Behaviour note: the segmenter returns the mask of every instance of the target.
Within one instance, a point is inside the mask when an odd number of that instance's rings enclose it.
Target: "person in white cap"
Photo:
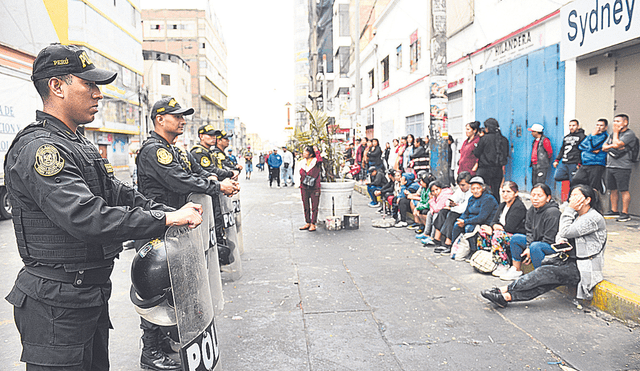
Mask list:
[[[546,183],[547,176],[553,155],[553,151],[550,140],[544,135],[544,127],[540,124],[533,124],[529,130],[534,138],[531,157],[532,177],[532,186],[541,183]]]

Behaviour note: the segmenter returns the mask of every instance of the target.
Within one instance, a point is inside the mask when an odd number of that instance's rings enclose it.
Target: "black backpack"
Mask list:
[[[630,151],[631,161],[635,163],[640,162],[640,141],[636,135],[635,139],[630,147]]]
[[[499,131],[496,136],[496,160],[499,166],[504,166],[507,164],[509,156],[509,142],[507,138],[503,136]]]

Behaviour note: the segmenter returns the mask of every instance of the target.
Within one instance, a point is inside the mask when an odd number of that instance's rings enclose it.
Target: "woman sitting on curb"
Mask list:
[[[603,256],[607,234],[605,221],[602,215],[598,193],[589,186],[580,184],[574,187],[571,192],[568,206],[561,215],[556,242],[575,242],[575,247],[568,251],[569,257],[564,265],[544,265],[501,289],[496,287],[492,289],[482,291],[481,295],[500,307],[506,307],[510,301],[526,301],[534,298],[561,285],[577,285],[577,299],[592,299],[592,289],[603,279],[602,271],[604,263]]]
[[[459,173],[456,181],[458,188],[449,199],[447,204],[438,214],[433,224],[435,231],[433,241],[423,240],[423,243],[428,246],[445,246],[450,248],[452,243],[451,236],[453,228],[457,219],[466,209],[468,201],[471,196],[469,180],[470,181],[472,177],[469,172],[465,171]]]
[[[429,184],[428,188],[430,191],[429,196],[427,200],[422,199],[420,204],[414,209],[414,219],[424,226],[422,233],[416,235],[416,239],[430,239],[433,221],[437,218],[439,212],[445,207],[453,193],[448,184],[446,185],[440,180],[435,180]],[[428,207],[420,207],[424,202],[428,203]],[[424,214],[424,210],[428,211]]]
[[[550,187],[543,183],[537,183],[532,189],[530,194],[532,206],[527,212],[525,225],[526,231],[526,235],[517,233],[512,236],[510,243],[510,248],[513,266],[505,273],[499,276],[503,280],[514,280],[518,278],[522,275],[521,265],[533,263],[534,269],[540,267],[542,260],[546,254],[552,254],[555,252],[551,247],[558,230],[558,223],[560,216],[560,212],[557,203],[552,199]]]
[[[455,241],[458,236],[463,233],[471,233],[477,226],[489,223],[494,218],[498,205],[497,201],[489,191],[487,191],[483,180],[479,175],[470,179],[470,190],[472,195],[469,199],[467,207],[463,214],[457,220],[453,228],[452,237],[452,241]],[[441,247],[434,250],[435,253],[440,253],[446,255],[451,253],[451,247]],[[476,245],[475,241],[470,241],[471,251],[475,250]],[[469,240],[476,240],[474,238]]]
[[[514,234],[526,234],[525,221],[527,211],[526,207],[518,195],[519,190],[517,184],[511,181],[505,181],[500,191],[503,201],[498,207],[496,214],[490,224],[481,226],[480,234],[481,248],[492,252],[494,261],[498,263],[498,267],[493,273],[494,276],[499,276],[507,271],[510,266],[511,257],[509,249],[511,238]]]

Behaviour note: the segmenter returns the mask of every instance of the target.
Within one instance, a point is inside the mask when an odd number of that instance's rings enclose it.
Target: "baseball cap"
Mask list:
[[[151,113],[151,119],[153,120],[158,115],[168,114],[177,115],[190,115],[195,112],[193,108],[182,108],[173,97],[168,97],[160,100],[156,102],[153,106]]]
[[[213,135],[215,134],[215,129],[212,125],[208,124],[209,125],[204,125],[199,128],[198,130],[198,134],[202,134]]]
[[[469,182],[470,184],[474,184],[474,183],[483,185],[485,184],[483,178],[479,176],[474,176]]]
[[[71,74],[88,81],[94,82],[99,85],[109,84],[115,80],[117,73],[102,69],[97,68],[84,50],[72,45],[63,45],[58,43],[54,43],[46,47],[40,51],[33,64],[33,72],[31,78],[32,82],[42,79]]]
[[[528,129],[529,131],[542,132],[544,131],[544,126],[536,123],[531,126],[532,127]]]
[[[220,130],[218,129],[212,134],[218,138],[223,139],[227,139],[232,137],[234,135],[228,133],[224,130]]]

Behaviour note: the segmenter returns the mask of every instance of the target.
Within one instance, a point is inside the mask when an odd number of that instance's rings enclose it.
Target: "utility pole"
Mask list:
[[[361,34],[360,25],[360,0],[355,0],[355,16],[354,14],[355,30],[356,31],[355,38],[354,54],[355,62],[355,94],[356,116],[356,128],[361,116],[361,95],[360,72],[360,38]],[[355,134],[357,130],[352,127],[352,131],[354,142],[356,136]],[[353,120],[352,123],[353,126]]]
[[[311,25],[310,58],[311,86],[309,96],[312,102],[312,110],[318,110],[318,104],[317,99],[319,95],[317,91],[318,58],[317,35],[317,19],[316,0],[309,0],[311,9]]]
[[[447,41],[446,28],[446,0],[431,0],[431,35],[430,52],[431,56],[429,93],[430,99],[430,155],[431,171],[437,178],[450,182],[448,158],[449,154],[448,138],[447,83],[447,68],[446,45]]]

